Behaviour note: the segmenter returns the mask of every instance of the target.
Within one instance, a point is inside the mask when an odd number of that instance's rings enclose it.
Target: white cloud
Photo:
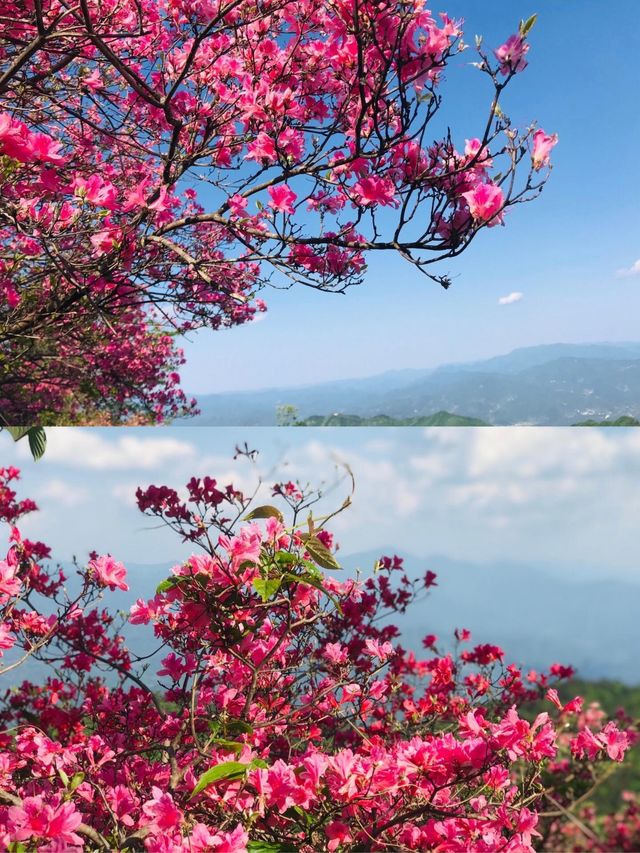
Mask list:
[[[140,484],[132,482],[122,482],[114,485],[110,491],[111,495],[127,507],[135,507],[137,504],[135,496],[136,491]]]
[[[47,450],[43,460],[49,463],[64,463],[76,467],[96,470],[131,469],[150,469],[166,464],[186,461],[196,457],[196,449],[192,444],[172,437],[154,438],[140,437],[130,434],[134,428],[111,429],[113,433],[123,433],[119,438],[108,440],[92,430],[66,427],[47,430]]]
[[[625,268],[617,270],[616,275],[620,278],[627,277],[631,277],[640,275],[640,259],[637,259],[629,268]]]
[[[522,300],[524,295],[522,292],[516,292],[512,292],[507,295],[503,296],[498,299],[498,305],[508,305],[513,304]]]
[[[69,507],[77,506],[87,500],[89,496],[85,488],[57,479],[47,481],[40,486],[37,493],[37,500],[45,503],[50,501],[62,506]]]

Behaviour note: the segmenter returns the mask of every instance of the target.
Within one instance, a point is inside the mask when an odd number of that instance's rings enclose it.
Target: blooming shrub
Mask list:
[[[402,649],[399,630],[387,617],[401,615],[439,581],[431,569],[418,581],[408,576],[399,557],[382,557],[371,576],[337,580],[336,548],[324,521],[308,513],[317,495],[293,483],[279,483],[272,491],[288,516],[275,506],[250,507],[251,500],[231,486],[222,489],[211,477],[188,482],[188,501],[165,485],[137,491],[140,510],[165,522],[198,550],[161,582],[152,600],[137,600],[127,617],[133,625],[152,626],[157,645],[157,681],[116,632],[113,616],[95,605],[103,590],[126,586],[124,566],[108,555],[91,555],[86,569],[80,568],[81,589],[72,599],[65,591],[63,572],[47,571],[48,548],[25,539],[12,526],[10,552],[0,565],[1,651],[46,662],[50,674],[38,684],[13,677],[0,714],[0,840],[7,850],[290,851],[436,850],[441,851],[527,851],[572,845],[581,850],[612,850],[628,831],[637,840],[637,804],[628,801],[625,818],[607,817],[601,837],[572,812],[612,762],[620,762],[637,733],[629,720],[608,721],[596,707],[583,708],[579,696],[563,704],[554,685],[572,675],[571,668],[554,663],[546,673],[522,673],[495,644],[473,645],[468,630],[455,630],[455,653],[439,648],[437,636],[426,635],[422,654]],[[35,508],[32,502],[18,502],[12,485],[19,473],[13,468],[0,470],[0,515],[10,526]],[[39,594],[54,602],[58,612],[44,617],[37,604]],[[548,709],[528,716],[523,709],[533,700],[543,701]]]
[[[447,288],[449,276],[429,272],[431,264],[460,255],[480,229],[502,223],[510,206],[534,198],[543,187],[556,137],[532,126],[518,131],[498,106],[504,89],[525,67],[532,18],[493,52],[477,44],[477,68],[486,76],[491,93],[486,119],[461,150],[450,135],[432,140],[429,126],[441,107],[440,82],[449,62],[465,49],[460,23],[443,14],[436,18],[420,0],[332,0],[323,4],[310,0],[140,0],[136,3],[90,0],[71,5],[55,0],[0,0],[0,330],[0,411],[9,423],[161,420],[194,410],[178,386],[182,352],[175,345],[175,335],[203,326],[215,329],[249,322],[266,307],[257,292],[272,279],[336,292],[362,280],[367,255],[377,251],[394,251]]]

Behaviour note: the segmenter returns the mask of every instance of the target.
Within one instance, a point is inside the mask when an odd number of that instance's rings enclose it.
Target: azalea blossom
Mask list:
[[[553,147],[557,144],[558,140],[557,134],[548,135],[543,130],[539,129],[533,135],[532,160],[534,169],[538,171],[549,164],[550,154]]]
[[[94,573],[99,582],[104,586],[108,587],[113,590],[117,588],[126,591],[130,588],[125,582],[126,570],[122,563],[118,562],[108,555],[105,556],[100,556],[95,559],[90,561],[88,565],[89,570]]]
[[[473,190],[463,193],[463,196],[467,202],[471,216],[476,220],[484,223],[491,227],[502,222],[502,209],[504,202],[504,196],[501,188],[493,184],[485,183],[479,183]]]
[[[285,184],[282,184],[268,188],[268,192],[271,198],[270,205],[274,210],[288,214],[293,214],[295,211],[294,204],[298,196]]]
[[[493,51],[500,64],[500,73],[504,75],[521,72],[527,67],[528,63],[525,57],[529,50],[529,45],[522,36],[514,34],[509,37],[503,44]]]
[[[152,798],[143,804],[142,810],[146,818],[146,825],[158,832],[162,832],[173,829],[181,824],[183,817],[183,813],[176,805],[171,795],[162,791],[158,786],[152,786]]]

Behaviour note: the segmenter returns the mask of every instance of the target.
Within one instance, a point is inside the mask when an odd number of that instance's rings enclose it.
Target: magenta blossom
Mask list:
[[[271,198],[270,205],[274,210],[290,214],[295,213],[294,203],[297,198],[296,194],[286,184],[269,187],[268,191]]]
[[[542,129],[538,129],[534,134],[533,139],[532,156],[533,168],[538,171],[549,163],[551,149],[557,144],[558,140],[557,134],[548,135]]]
[[[527,67],[528,63],[525,58],[526,55],[529,50],[529,46],[522,36],[514,34],[509,37],[506,42],[496,49],[494,53],[500,64],[500,73],[506,76],[511,73],[517,73],[522,71]]]
[[[504,201],[503,193],[500,187],[494,184],[488,183],[479,183],[470,191],[463,193],[463,196],[467,202],[471,216],[475,220],[483,223],[491,227],[502,222],[502,215],[501,213]]]
[[[106,556],[100,556],[90,562],[88,566],[89,570],[94,573],[100,584],[114,590],[117,588],[126,591],[130,588],[125,582],[126,570],[122,563],[118,562],[107,554]]]

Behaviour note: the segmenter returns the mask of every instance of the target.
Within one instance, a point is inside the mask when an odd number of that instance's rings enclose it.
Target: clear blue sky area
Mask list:
[[[521,346],[558,342],[637,340],[640,309],[640,275],[620,275],[640,258],[638,140],[640,133],[638,44],[640,40],[640,2],[628,0],[607,5],[595,0],[483,0],[452,0],[430,8],[463,18],[467,44],[482,33],[487,47],[495,47],[517,28],[519,20],[537,11],[539,19],[530,36],[529,68],[514,80],[505,94],[504,109],[518,127],[536,119],[547,132],[558,132],[560,141],[553,153],[554,171],[541,199],[510,211],[507,227],[485,230],[461,258],[444,264],[440,271],[455,275],[454,285],[447,293],[396,258],[373,258],[364,284],[342,296],[319,293],[302,287],[287,291],[267,290],[264,295],[270,310],[256,324],[222,332],[201,332],[185,345],[188,362],[182,372],[184,388],[195,393],[289,385],[377,373],[391,368],[422,367],[489,356]],[[475,58],[471,47],[445,75],[443,114],[460,146],[480,131],[491,94],[484,76],[468,65]],[[521,301],[499,306],[499,298],[515,291],[523,293]]]

